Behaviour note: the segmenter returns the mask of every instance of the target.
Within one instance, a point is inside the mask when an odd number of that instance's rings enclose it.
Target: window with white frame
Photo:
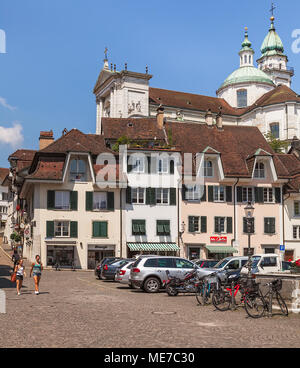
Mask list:
[[[168,173],[168,165],[169,161],[168,157],[162,157],[158,159],[158,173]]]
[[[93,195],[93,210],[100,210],[107,209],[107,192],[94,192]]]
[[[214,186],[213,189],[214,198],[214,202],[224,202],[225,200],[225,187],[223,186]]]
[[[212,177],[213,175],[213,168],[212,161],[208,160],[205,160],[204,163],[204,168],[203,173],[204,177]]]
[[[300,201],[294,201],[294,216],[300,216]]]
[[[293,226],[293,239],[300,239],[300,226]]]
[[[189,186],[187,184],[186,189],[185,197],[187,199],[185,200],[192,201],[200,200],[200,187],[199,185]]]
[[[264,188],[263,190],[264,198],[264,202],[267,203],[274,203],[275,198],[274,193],[274,188]]]
[[[132,159],[133,164],[132,165],[132,172],[137,173],[143,173],[145,168],[144,167],[144,157],[139,157],[133,156]]]
[[[55,191],[55,209],[61,209],[63,210],[70,209],[70,191]]]
[[[55,237],[69,237],[70,235],[70,222],[68,221],[55,221],[54,224],[54,233]]]
[[[167,188],[156,188],[156,203],[159,204],[168,204],[169,202],[169,189]]]
[[[131,199],[132,203],[140,204],[144,204],[145,202],[145,188],[131,188]]]
[[[265,167],[264,163],[260,162],[257,162],[255,166],[254,174],[254,178],[265,178]]]
[[[80,159],[72,159],[70,165],[70,180],[73,181],[85,181],[86,179],[86,164],[84,160]]]
[[[245,202],[252,202],[253,200],[253,187],[242,187],[242,201]]]

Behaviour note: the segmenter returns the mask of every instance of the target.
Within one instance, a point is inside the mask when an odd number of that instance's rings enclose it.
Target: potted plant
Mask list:
[[[290,269],[291,273],[300,273],[300,259],[296,260],[296,261],[291,263],[291,267]]]

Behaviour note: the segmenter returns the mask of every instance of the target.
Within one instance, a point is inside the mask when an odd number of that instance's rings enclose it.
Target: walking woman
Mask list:
[[[35,263],[32,263],[32,266],[30,272],[30,278],[32,273],[33,273],[33,275],[35,286],[35,294],[38,295],[39,293],[39,284],[41,276],[42,270],[43,270],[43,266],[40,260],[40,256],[38,255],[36,255],[36,259]]]
[[[22,287],[23,279],[24,275],[26,278],[25,267],[23,263],[23,259],[20,259],[17,264],[14,270],[14,271],[16,274],[16,279],[17,295],[20,295],[20,291]]]

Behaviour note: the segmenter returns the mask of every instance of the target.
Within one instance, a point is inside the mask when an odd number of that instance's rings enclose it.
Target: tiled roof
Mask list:
[[[43,160],[38,161],[37,166],[33,173],[29,174],[31,175],[26,176],[26,179],[50,180],[62,180],[63,170],[65,160],[45,159],[41,159]]]
[[[9,169],[7,168],[0,168],[0,185],[2,185],[4,181],[9,174]]]

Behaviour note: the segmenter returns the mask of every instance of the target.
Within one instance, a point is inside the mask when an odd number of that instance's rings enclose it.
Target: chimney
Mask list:
[[[219,110],[219,112],[216,117],[216,124],[218,129],[222,129],[223,127],[222,111],[222,107],[220,107]]]
[[[157,113],[156,118],[157,120],[157,124],[160,129],[163,129],[164,123],[164,108],[160,105],[157,109]]]
[[[45,148],[51,144],[53,141],[54,143],[53,131],[51,130],[49,131],[40,131],[39,144],[39,149],[41,150]]]
[[[212,114],[210,109],[208,109],[205,116],[205,121],[208,126],[212,126],[213,124],[213,119]]]

